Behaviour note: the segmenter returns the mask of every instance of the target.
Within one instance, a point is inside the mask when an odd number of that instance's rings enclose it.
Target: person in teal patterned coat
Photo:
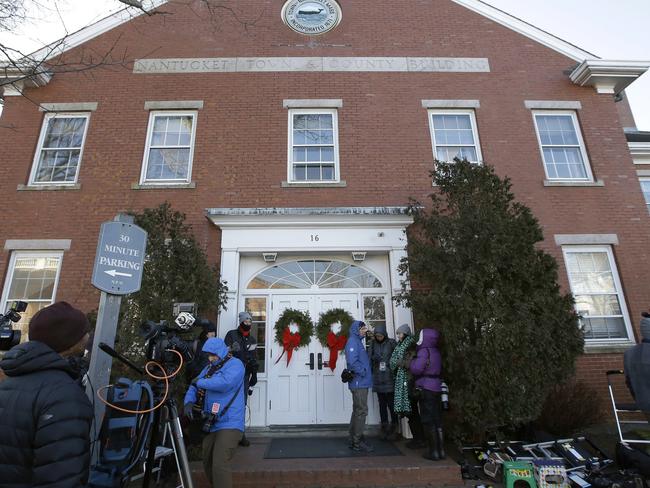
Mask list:
[[[410,364],[415,355],[416,349],[416,340],[412,335],[411,330],[408,324],[403,324],[396,330],[396,335],[398,343],[390,359],[390,367],[395,377],[394,400],[394,410],[397,415],[408,418],[409,425],[413,438],[406,446],[412,449],[416,449],[425,447],[423,431],[418,409],[417,402],[413,397],[413,391],[414,385],[413,378],[409,370]]]

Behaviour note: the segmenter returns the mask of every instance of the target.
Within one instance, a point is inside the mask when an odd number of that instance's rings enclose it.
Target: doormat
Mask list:
[[[402,452],[391,442],[377,439],[369,439],[367,442],[374,447],[374,451],[369,453],[352,451],[348,446],[348,437],[337,437],[333,438],[325,437],[302,437],[300,438],[273,438],[270,443],[263,458],[269,459],[326,458],[339,458],[373,456],[403,456]]]

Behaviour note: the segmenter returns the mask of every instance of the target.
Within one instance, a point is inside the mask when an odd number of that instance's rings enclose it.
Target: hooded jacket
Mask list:
[[[375,334],[382,334],[385,338],[381,343],[376,340],[372,340],[369,350],[369,356],[372,368],[373,384],[373,390],[378,393],[388,393],[394,391],[394,377],[390,367],[390,360],[393,352],[396,346],[396,342],[392,339],[388,339],[386,327],[382,325],[377,325],[374,329]]]
[[[206,366],[199,375],[196,383],[191,384],[184,398],[184,404],[196,402],[198,389],[206,389],[204,412],[221,414],[228,404],[234,398],[227,411],[211,426],[211,432],[227,429],[232,429],[244,431],[245,419],[244,386],[243,386],[245,369],[243,363],[235,357],[231,357],[216,373],[209,378],[205,378],[210,365]],[[201,351],[218,356],[222,360],[228,355],[229,351],[222,338],[210,338],[205,343]]]
[[[439,337],[439,332],[434,329],[422,329],[420,333],[420,337],[417,344],[416,352],[416,356],[410,364],[410,370],[415,378],[415,386],[434,392],[441,392],[441,380],[440,378],[442,361],[440,352],[437,348]]]
[[[372,388],[372,376],[370,363],[368,354],[359,335],[359,331],[362,321],[354,321],[350,327],[349,336],[345,346],[345,355],[347,366],[354,373],[354,377],[348,384],[349,390],[368,388]]]
[[[86,485],[89,473],[90,451],[90,431],[93,418],[93,409],[79,382],[79,371],[74,368],[69,361],[42,342],[31,341],[16,346],[4,355],[0,365],[7,377],[0,385],[0,485],[4,488],[59,488],[82,487]]]

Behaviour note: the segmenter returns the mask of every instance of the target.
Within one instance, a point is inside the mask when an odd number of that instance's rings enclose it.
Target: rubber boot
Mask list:
[[[436,429],[428,430],[428,428],[425,432],[427,443],[427,448],[425,452],[422,457],[426,459],[436,461],[441,459],[440,454],[440,450],[437,433]]]
[[[442,428],[438,428],[436,432],[437,443],[439,450],[439,455],[441,460],[446,458],[446,455],[444,449],[444,439],[443,430]]]
[[[406,447],[410,449],[419,449],[425,447],[426,445],[424,441],[424,432],[420,423],[409,420],[409,426],[413,435],[413,439],[406,444]]]

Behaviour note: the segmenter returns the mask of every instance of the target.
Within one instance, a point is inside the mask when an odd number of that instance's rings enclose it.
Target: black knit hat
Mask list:
[[[44,343],[57,352],[61,352],[70,348],[79,342],[90,329],[89,323],[84,313],[73,307],[67,302],[61,301],[44,308],[36,313],[32,318],[29,324],[29,339]]]

